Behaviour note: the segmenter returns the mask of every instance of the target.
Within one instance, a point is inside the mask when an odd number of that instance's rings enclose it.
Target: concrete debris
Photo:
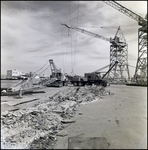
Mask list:
[[[62,123],[74,123],[76,121],[74,120],[61,120]]]
[[[30,144],[29,149],[53,149],[54,148],[54,144],[56,141],[57,140],[56,137],[50,136],[52,135],[47,134],[46,136],[42,136],[38,139],[35,140]]]
[[[65,136],[68,134],[66,133],[60,134],[60,131],[64,128],[65,128],[64,124],[68,123],[72,123],[76,122],[70,118],[73,118],[76,112],[76,108],[83,103],[87,103],[92,101],[95,100],[99,100],[101,96],[104,96],[109,95],[110,92],[109,92],[104,88],[100,86],[86,86],[84,87],[70,87],[66,90],[62,92],[59,92],[52,97],[49,97],[49,99],[38,103],[36,106],[27,108],[21,110],[21,109],[11,112],[13,111],[6,111],[1,114],[1,148],[4,149],[23,149],[27,148],[32,149],[53,149],[56,142],[56,134],[59,136]]]

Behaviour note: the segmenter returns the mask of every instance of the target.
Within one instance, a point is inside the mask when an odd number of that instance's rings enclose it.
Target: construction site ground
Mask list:
[[[68,146],[68,138],[77,136],[82,137],[101,137],[105,138],[108,142],[108,147],[104,143],[99,145],[101,147],[94,147],[95,149],[99,148],[105,149],[109,148],[110,149],[147,149],[147,89],[144,87],[131,87],[123,85],[111,85],[108,89],[115,94],[114,95],[106,96],[101,100],[92,102],[88,104],[83,105],[79,107],[74,119],[77,121],[66,128],[62,131],[68,133],[68,135],[64,137],[59,137],[56,147],[57,149],[60,148],[66,149]],[[83,145],[86,149],[90,146]],[[77,144],[75,144],[75,148],[78,148]]]
[[[44,87],[41,87],[35,90],[36,91],[44,91],[45,93],[29,94],[22,95],[21,97],[17,96],[2,96],[1,99],[1,112],[9,110],[22,109],[33,106],[39,102],[41,102],[50,97],[51,96],[53,96],[60,91],[62,91],[68,88],[69,87],[65,86],[61,88],[49,87],[51,88],[47,87],[43,86]],[[19,103],[22,103],[23,101],[24,103],[19,105]]]
[[[53,141],[56,139],[53,145],[53,149],[116,149],[147,149],[147,88],[143,87],[120,85],[112,85],[105,88],[107,94],[101,95],[97,100],[95,96],[93,100],[85,101],[85,103],[79,101],[79,105],[75,107],[78,102],[76,104],[75,102],[68,104],[74,107],[71,109],[66,109],[66,113],[62,114],[62,115],[66,116],[67,121],[62,119],[59,121],[63,122],[62,126],[60,125],[54,130],[50,130],[50,136],[52,131],[56,133],[52,136],[51,135]],[[5,125],[3,122],[1,129],[1,134],[5,134],[1,141],[2,148],[24,148],[28,149],[30,148],[34,149],[40,148],[29,144],[25,146],[23,144],[25,144],[25,139],[29,139],[29,140],[37,143],[37,136],[36,139],[32,136],[35,136],[34,129],[38,130],[38,139],[41,137],[45,137],[46,133],[49,134],[48,129],[47,131],[36,128],[25,122],[24,121],[24,126],[28,125],[28,129],[22,127],[23,133],[21,131],[17,133],[12,134],[11,130],[15,131],[13,125],[6,118],[12,119],[11,115],[15,114],[15,109],[19,110],[31,107],[29,111],[34,113],[34,117],[37,112],[37,107],[35,112],[34,110],[34,106],[44,100],[52,96],[56,98],[57,94],[59,101],[61,96],[60,91],[65,91],[70,87],[66,87],[55,88],[51,88],[38,89],[43,90],[47,93],[41,93],[30,95],[23,95],[22,98],[19,98],[4,96],[1,97],[1,121],[5,122]],[[57,112],[64,113],[60,109],[59,104],[52,110],[56,110]],[[55,115],[52,120],[53,123],[56,124],[58,119],[57,120]],[[48,110],[48,107],[44,107],[42,104],[42,109]],[[32,131],[30,137],[27,131]],[[75,114],[72,113],[73,108],[75,108]],[[20,102],[24,102],[29,101],[26,103],[19,104]],[[19,123],[14,125],[16,129]],[[45,148],[45,146],[40,146],[41,149]],[[81,87],[80,86],[79,90],[82,94]],[[74,95],[72,96],[69,100],[73,99]],[[67,112],[70,113],[73,115],[68,115]],[[33,99],[35,101],[28,102]],[[68,103],[68,100],[63,101]],[[32,126],[32,130],[29,128]],[[21,113],[24,114],[23,110]],[[23,142],[22,146],[20,143]],[[55,99],[56,103],[58,101]],[[83,97],[81,100],[85,98]]]

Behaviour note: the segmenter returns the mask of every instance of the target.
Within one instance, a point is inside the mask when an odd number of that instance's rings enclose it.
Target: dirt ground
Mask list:
[[[1,130],[5,133],[9,135],[5,137],[7,137],[8,145],[11,140],[11,149],[15,148],[16,146],[20,148],[17,144],[20,139],[20,144],[26,144],[27,140],[29,141],[33,141],[31,149],[38,147],[36,146],[41,144],[42,149],[46,144],[49,144],[52,140],[54,145],[50,148],[55,149],[122,149],[147,149],[147,87],[142,87],[119,85],[112,85],[107,87],[105,91],[106,94],[101,96],[99,92],[99,98],[93,101],[94,94],[88,93],[92,90],[85,90],[80,88],[78,93],[79,98],[76,100],[76,93],[78,86],[75,90],[66,90],[70,87],[64,87],[55,90],[53,89],[44,89],[46,92],[46,94],[36,94],[28,97],[24,95],[21,101],[26,101],[35,98],[39,98],[39,100],[22,104],[20,105],[14,106],[11,104],[18,104],[19,100],[12,101],[10,98],[6,97],[2,100],[3,104],[1,107],[5,105],[4,102],[7,101],[7,105],[3,110],[3,111],[16,108],[17,106],[20,110],[8,113],[7,115],[1,116],[6,124],[2,124]],[[61,119],[55,113],[61,114],[68,118],[71,118],[70,122],[62,123],[61,127]],[[65,95],[65,96],[61,93],[53,98],[52,101],[48,98],[58,92],[58,90],[68,92],[69,95]],[[18,127],[21,127],[21,130],[17,133],[15,133]],[[48,99],[46,103],[40,103],[42,101]],[[19,145],[24,148],[27,149],[26,145]],[[13,124],[14,120],[18,120],[18,123]],[[40,139],[39,141],[33,139],[36,137]],[[69,91],[73,91],[74,95],[69,93]],[[36,124],[36,118],[40,122]],[[24,107],[28,108],[31,107],[27,111]],[[8,108],[9,103],[12,108]],[[82,102],[87,100],[88,101],[84,103]],[[39,103],[39,106],[35,104]]]
[[[34,106],[36,104],[39,102],[41,102],[50,97],[53,96],[60,91],[66,90],[68,87],[66,86],[61,88],[49,87],[51,88],[46,87],[42,87],[36,90],[37,91],[45,91],[45,93],[30,94],[22,95],[22,97],[20,98],[16,98],[16,96],[1,96],[1,112],[2,112],[15,109],[22,109]],[[33,99],[37,99],[34,101],[30,102],[19,105],[18,104],[22,102],[25,102],[33,100]]]
[[[68,149],[68,139],[71,137],[87,137],[85,138],[92,137],[104,137],[109,144],[109,149],[147,149],[147,88],[145,87],[128,86],[122,85],[111,85],[108,89],[115,94],[113,95],[107,96],[101,100],[88,103],[79,107],[77,112],[74,118],[75,122],[69,125],[61,132],[68,134],[62,137],[58,137],[58,139],[55,148],[60,149]],[[86,142],[83,148],[87,148],[90,146]],[[79,143],[75,143],[75,147],[72,148],[80,148],[78,144]]]

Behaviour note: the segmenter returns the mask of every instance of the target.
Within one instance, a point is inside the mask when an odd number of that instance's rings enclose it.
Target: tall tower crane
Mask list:
[[[132,11],[118,3],[114,1],[102,1],[105,3],[116,9],[126,15],[138,22],[138,25],[141,26],[138,30],[138,56],[135,72],[134,78],[137,83],[143,85],[147,84],[147,13],[145,17],[146,18],[144,18]]]
[[[107,38],[101,35],[93,33],[89,31],[83,29],[77,28],[79,27],[70,26],[66,24],[60,24],[65,26],[69,29],[73,29],[82,33],[84,33],[91,36],[105,40],[111,43],[110,48],[110,68],[112,63],[113,65],[117,60],[118,62],[118,63],[109,73],[107,78],[111,81],[109,82],[124,83],[126,82],[126,79],[125,72],[128,77],[128,79],[130,78],[129,75],[129,70],[127,65],[128,63],[127,52],[128,54],[127,47],[128,47],[122,32],[120,26],[118,28],[114,38]]]

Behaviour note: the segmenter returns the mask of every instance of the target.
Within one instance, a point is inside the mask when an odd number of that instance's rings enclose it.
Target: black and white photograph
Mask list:
[[[1,1],[1,149],[147,149],[147,1],[112,1]]]

